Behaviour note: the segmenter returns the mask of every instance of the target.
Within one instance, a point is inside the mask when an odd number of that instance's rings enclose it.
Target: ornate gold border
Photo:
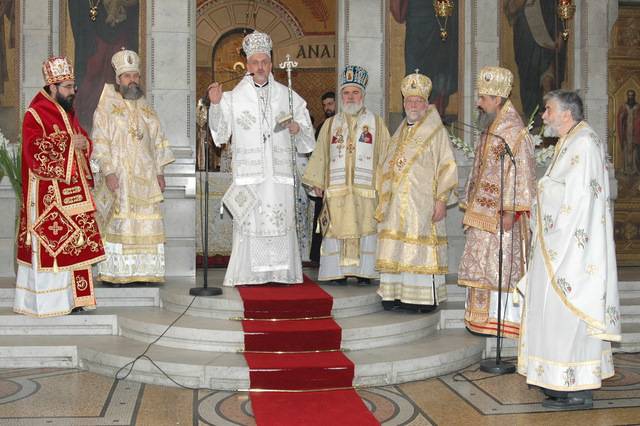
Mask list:
[[[140,58],[140,69],[145,71],[141,73],[141,81],[143,85],[147,77],[146,70],[147,54],[147,41],[146,37],[147,33],[147,0],[139,0],[138,40],[139,50],[138,54]],[[60,55],[64,56],[68,56],[69,45],[68,44],[73,37],[68,37],[68,15],[67,0],[60,0],[59,19],[60,37],[59,42],[59,46]],[[16,2],[18,5],[20,2]],[[71,0],[75,1],[79,0]]]
[[[458,9],[458,76],[457,107],[457,119],[461,120],[464,114],[465,88],[465,82],[464,78],[465,68],[465,22],[464,18],[465,14],[465,0],[458,0],[455,5]],[[384,48],[385,58],[385,93],[386,109],[384,118],[386,123],[389,123],[392,96],[400,93],[400,89],[399,85],[396,87],[392,84],[390,55],[391,51],[390,33],[392,16],[390,10],[390,0],[385,0],[385,23],[384,27],[385,33],[385,44]],[[432,3],[428,2],[427,7],[432,7]],[[389,129],[392,133],[396,129]]]
[[[498,36],[499,40],[498,42],[500,66],[508,66],[515,76],[519,72],[515,63],[515,58],[507,58],[513,62],[505,65],[506,58],[506,41],[508,23],[505,27],[506,21],[506,17],[504,13],[504,9],[507,0],[499,0],[497,3],[497,8]],[[567,56],[565,68],[565,78],[561,86],[563,89],[573,89],[574,83],[574,57],[572,54],[575,48],[575,37],[579,35],[575,30],[575,22],[571,22],[571,30],[566,47]],[[518,111],[522,111],[522,104],[518,88],[518,98],[516,103],[512,91],[511,99]],[[540,114],[544,105],[539,105],[539,112]],[[529,117],[524,117],[525,123],[529,120]],[[589,29],[585,28],[584,32],[587,33]],[[587,26],[585,18],[583,25]],[[578,13],[582,12],[580,9]]]

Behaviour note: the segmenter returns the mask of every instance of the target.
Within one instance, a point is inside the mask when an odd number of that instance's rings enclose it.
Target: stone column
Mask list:
[[[140,34],[141,39],[146,45],[146,96],[158,114],[177,161],[165,168],[167,184],[163,206],[167,239],[166,250],[166,276],[195,276],[195,108],[197,96],[195,92],[195,51],[195,2],[177,2],[169,0],[148,0],[146,4],[147,34]],[[21,88],[19,109],[24,112],[36,93],[44,86],[41,68],[43,60],[60,53],[60,10],[58,1],[36,0],[25,0],[16,3],[21,30],[17,50],[21,52],[20,61],[19,83]],[[15,274],[12,260],[15,255],[13,245],[13,226],[14,208],[6,210],[11,217],[1,221],[0,240],[0,276],[11,276]],[[9,206],[13,196],[7,180],[3,179],[0,188],[0,203]]]
[[[33,98],[44,85],[43,76],[41,71],[43,61],[52,56],[59,53],[59,2],[53,2],[45,0],[26,0],[16,3],[16,19],[20,20],[17,26],[22,31],[17,36],[16,52],[23,52],[20,56],[19,73],[17,77],[20,90],[19,104],[14,106],[21,111],[25,111]],[[0,183],[0,203],[3,207],[0,212],[0,277],[6,277],[15,276],[15,229],[16,201],[9,180],[5,176]],[[16,129],[17,134],[22,129]]]
[[[197,98],[195,91],[195,55],[196,7],[195,2],[177,2],[170,0],[154,0],[147,2],[147,34],[141,36],[146,37],[147,51],[147,98],[159,115],[164,131],[173,151],[176,161],[165,168],[167,184],[163,206],[165,229],[167,240],[165,247],[166,276],[195,276],[195,109]]]
[[[387,1],[353,0],[336,0],[336,38],[337,74],[336,81],[339,85],[339,74],[346,65],[358,65],[363,67],[368,71],[369,79],[366,91],[365,106],[374,113],[384,118],[386,117],[385,68],[385,34]],[[339,94],[335,102],[341,102]]]
[[[618,17],[618,0],[581,0],[576,2],[577,10],[571,25],[571,32],[570,37],[574,37],[574,88],[582,90],[586,119],[603,141],[607,141],[608,123],[608,53],[612,28]]]

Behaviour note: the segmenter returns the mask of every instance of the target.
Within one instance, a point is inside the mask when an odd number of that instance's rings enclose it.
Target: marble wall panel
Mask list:
[[[15,246],[15,233],[16,203],[15,196],[9,183],[8,178],[4,177],[0,183],[0,204],[2,207],[0,210],[0,237],[0,277],[6,277],[15,276],[15,259],[16,255]]]
[[[165,275],[168,277],[172,276],[183,277],[195,276],[195,242],[193,238],[185,238],[183,239],[173,239],[167,242],[165,246]]]
[[[160,118],[166,137],[172,147],[190,147],[193,136],[188,127],[189,123],[186,119],[190,114],[195,115],[195,100],[193,100],[189,93],[183,90],[166,90],[158,89],[154,91],[154,107]],[[191,121],[196,119],[191,117]]]
[[[189,52],[189,47],[195,49],[195,45],[190,44],[190,37],[189,33],[160,32],[161,33],[155,33],[151,36],[152,44],[152,49],[150,53],[152,54],[151,66],[152,80],[154,89],[185,89],[189,87],[189,71],[196,72],[190,64],[191,52]]]
[[[42,0],[26,0],[21,2],[22,4],[22,15],[21,24],[24,31],[29,31],[41,29],[49,30],[53,16],[53,5],[54,1]]]
[[[24,31],[21,36],[24,44],[30,47],[25,51],[29,54],[22,55],[21,60],[24,72],[24,79],[21,84],[23,89],[22,94],[28,103],[44,85],[44,81],[42,71],[42,64],[50,55],[49,31],[46,29],[33,29],[35,30]]]
[[[167,239],[178,238],[186,238],[195,235],[195,212],[192,206],[192,201],[188,199],[178,198],[166,198],[162,205],[165,228],[165,232]]]
[[[162,31],[171,32],[176,32],[181,33],[189,28],[184,26],[192,19],[191,2],[179,1],[156,1],[149,3],[153,6],[150,8],[152,32]]]
[[[356,13],[350,13],[349,28],[349,33],[357,34],[360,37],[370,37],[378,40],[384,31],[384,11],[379,2],[351,1],[350,4],[350,9]],[[362,19],[363,15],[367,17],[367,19]],[[363,54],[368,53],[367,51],[362,51]]]
[[[342,70],[347,65],[360,65],[368,71],[369,79],[367,86],[365,101],[366,107],[376,114],[385,117],[386,111],[385,112],[384,72],[384,63],[382,60],[384,39],[369,37],[352,36],[349,40],[349,57],[347,62],[338,69]]]

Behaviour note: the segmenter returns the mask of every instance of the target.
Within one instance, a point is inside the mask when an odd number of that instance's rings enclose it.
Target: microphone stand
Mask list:
[[[188,294],[195,296],[214,296],[222,294],[222,289],[215,287],[208,287],[208,231],[209,227],[208,216],[209,186],[209,162],[211,135],[209,127],[209,118],[210,102],[203,102],[206,108],[205,141],[205,178],[204,205],[205,213],[204,222],[203,261],[203,286],[191,288]]]
[[[515,167],[516,163],[513,155],[505,139],[501,136],[496,134],[462,122],[454,122],[474,129],[488,136],[493,136],[501,140],[504,144],[504,148],[501,152],[500,200],[499,241],[499,253],[498,266],[499,270],[498,277],[498,298],[497,321],[496,346],[496,356],[495,360],[486,360],[480,363],[480,371],[498,375],[515,373],[516,369],[515,364],[502,361],[501,356],[501,339],[502,293],[503,271],[503,247],[504,227],[503,223],[504,211],[504,157],[508,153]]]
[[[502,150],[501,155],[501,174],[500,197],[500,212],[501,210],[499,225],[499,253],[498,266],[499,270],[498,279],[498,298],[497,321],[496,346],[496,356],[495,360],[488,360],[481,362],[480,370],[489,373],[501,375],[514,373],[516,370],[515,364],[508,362],[501,361],[501,316],[502,294],[503,268],[503,243],[504,229],[503,225],[504,211],[504,158],[507,150]]]
[[[201,101],[206,108],[205,141],[205,187],[204,198],[205,222],[203,232],[204,239],[203,244],[203,287],[195,287],[190,289],[189,294],[196,296],[214,296],[222,294],[222,289],[215,287],[208,287],[208,227],[209,229],[208,216],[209,184],[209,166],[211,139],[211,133],[209,127],[209,114],[210,112],[209,91],[208,89]],[[221,85],[248,76],[253,76],[255,73],[246,73],[219,83]]]

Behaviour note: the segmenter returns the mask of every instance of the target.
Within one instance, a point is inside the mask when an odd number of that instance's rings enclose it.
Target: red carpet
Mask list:
[[[263,351],[290,351],[329,350],[341,347],[341,328],[331,319],[316,319],[318,320],[269,322],[263,321],[244,321],[243,325],[245,334],[245,348],[258,348]]]
[[[312,281],[305,277],[303,283],[289,286],[281,286],[261,285],[238,287],[239,291],[244,303],[245,318],[258,318],[262,319],[301,318],[330,316],[332,307],[332,297]]]
[[[340,351],[330,351],[341,348],[341,328],[330,318],[312,319],[331,316],[332,302],[331,296],[306,277],[303,284],[288,286],[273,286],[269,285],[238,287],[245,306],[245,318],[259,319],[263,321],[244,321],[246,359],[250,369],[251,390],[250,397],[257,425],[380,425],[352,387],[354,370],[354,364]],[[280,321],[264,321],[266,319],[284,319]]]

